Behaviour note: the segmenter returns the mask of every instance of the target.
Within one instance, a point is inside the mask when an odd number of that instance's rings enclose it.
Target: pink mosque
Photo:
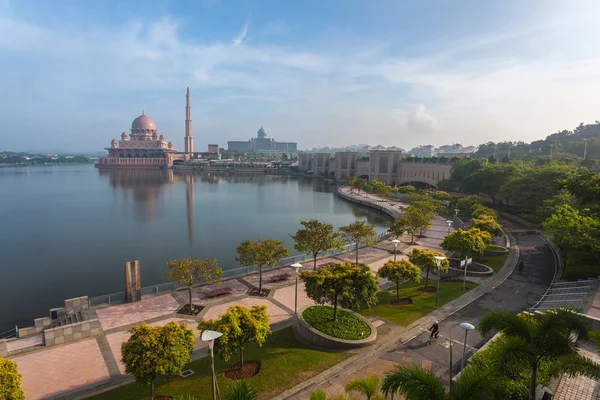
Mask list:
[[[106,148],[108,155],[100,158],[96,164],[96,168],[131,168],[154,169],[165,169],[171,167],[176,159],[186,161],[194,157],[193,146],[192,127],[190,97],[190,91],[187,87],[186,104],[185,135],[184,137],[185,151],[180,153],[170,141],[166,142],[164,135],[158,133],[155,122],[143,112],[132,123],[129,136],[125,131],[121,135],[121,140],[112,139],[110,148]]]

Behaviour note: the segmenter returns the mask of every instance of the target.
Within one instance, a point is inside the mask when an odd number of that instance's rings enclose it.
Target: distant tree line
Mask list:
[[[78,155],[72,156],[50,156],[38,154],[22,153],[2,152],[0,155],[0,164],[15,165],[32,165],[55,164],[83,164],[92,163],[91,159],[87,157]]]

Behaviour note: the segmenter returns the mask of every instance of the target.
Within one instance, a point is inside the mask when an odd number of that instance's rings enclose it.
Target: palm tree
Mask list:
[[[406,400],[494,400],[503,398],[498,381],[493,374],[467,367],[455,381],[450,392],[446,392],[445,387],[437,377],[430,372],[418,366],[399,365],[392,371],[386,373],[383,381],[382,390],[385,395],[398,394],[403,395]]]
[[[379,379],[376,375],[372,375],[365,378],[357,378],[353,380],[346,385],[345,390],[347,392],[355,391],[362,394],[366,396],[367,400],[381,399],[381,396],[378,395],[379,391]]]
[[[258,394],[255,388],[250,385],[247,381],[243,380],[238,380],[240,381],[235,381],[229,386],[229,390],[225,396],[224,395],[225,400],[255,400],[258,398]]]
[[[325,392],[320,389],[318,389],[310,393],[310,400],[352,400],[349,396],[341,394],[333,396],[334,397],[327,397]]]
[[[537,383],[538,368],[542,362],[549,364],[552,377],[564,373],[572,376],[577,375],[583,375],[596,379],[600,379],[600,365],[593,362],[577,353],[578,344],[571,338],[571,333],[576,333],[579,337],[586,338],[588,330],[585,317],[570,309],[557,309],[534,314],[528,313],[514,314],[505,310],[494,310],[485,315],[479,323],[478,330],[483,336],[487,336],[494,332],[502,332],[506,337],[498,347],[498,358],[494,363],[499,371],[507,365],[526,362],[531,371],[529,379],[529,399],[534,400]]]

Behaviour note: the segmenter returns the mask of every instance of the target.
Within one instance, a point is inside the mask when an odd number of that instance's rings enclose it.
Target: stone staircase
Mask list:
[[[53,328],[72,324],[86,320],[85,315],[83,311],[78,311],[71,314],[69,314],[60,319],[55,320],[51,325],[50,328]]]

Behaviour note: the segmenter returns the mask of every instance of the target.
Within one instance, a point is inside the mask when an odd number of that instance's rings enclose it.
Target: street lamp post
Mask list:
[[[297,314],[298,291],[298,279],[299,271],[302,267],[302,264],[298,263],[295,263],[290,266],[293,268],[294,268],[296,273],[295,278],[295,314]]]
[[[447,222],[448,226],[448,234],[450,234],[451,226],[451,224],[454,222],[450,220],[445,221]]]
[[[440,272],[441,262],[447,258],[444,256],[436,256],[433,258],[435,258],[437,266],[437,270],[436,289],[436,297],[435,308],[438,308],[439,292],[439,288]]]
[[[212,377],[211,375],[212,383],[212,400],[216,400],[216,396],[218,392],[218,390],[215,373],[214,362],[214,341],[222,336],[223,334],[219,332],[209,330],[205,330],[202,332],[201,339],[203,341],[207,341],[210,351],[211,361]],[[219,398],[220,400],[220,393]]]
[[[394,262],[396,262],[396,258],[397,248],[400,242],[400,240],[396,239],[395,239],[391,241],[393,242],[391,243],[394,243]]]
[[[461,372],[464,368],[465,358],[466,354],[466,350],[467,338],[468,332],[474,330],[475,328],[472,324],[465,322],[464,322],[459,325],[462,329],[466,330],[465,331],[465,337],[464,342],[462,359],[461,364]]]

